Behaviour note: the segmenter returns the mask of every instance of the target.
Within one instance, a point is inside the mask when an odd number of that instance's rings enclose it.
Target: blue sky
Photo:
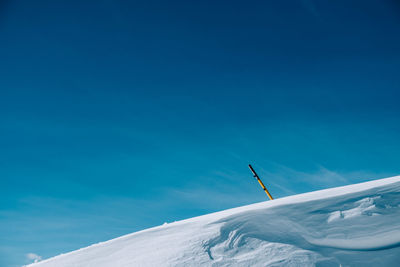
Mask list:
[[[25,255],[33,253],[45,258],[142,229],[219,210],[266,200],[266,196],[248,170],[247,164],[251,162],[275,198],[298,193],[370,180],[399,174],[400,124],[400,5],[394,1],[231,1],[49,1],[5,0],[0,5],[0,266],[16,266],[32,261]]]

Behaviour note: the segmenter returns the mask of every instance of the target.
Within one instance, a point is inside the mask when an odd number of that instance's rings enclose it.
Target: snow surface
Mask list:
[[[127,235],[29,265],[30,267],[129,266],[381,266],[400,266],[400,176],[297,195],[223,211],[159,226]]]

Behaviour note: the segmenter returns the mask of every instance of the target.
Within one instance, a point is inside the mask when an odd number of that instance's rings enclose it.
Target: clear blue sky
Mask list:
[[[92,1],[52,1],[2,0],[0,7],[0,266],[17,266],[28,262],[26,253],[35,253],[45,258],[142,229],[219,210],[266,200],[266,196],[247,169],[247,164],[252,163],[274,196],[278,197],[400,174],[400,5],[395,0],[357,1],[126,1],[114,0]]]

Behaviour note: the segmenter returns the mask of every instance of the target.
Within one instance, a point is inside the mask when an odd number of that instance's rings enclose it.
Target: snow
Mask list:
[[[126,266],[400,266],[400,176],[364,183],[312,192],[236,208],[163,225],[127,235],[29,265],[33,267]]]

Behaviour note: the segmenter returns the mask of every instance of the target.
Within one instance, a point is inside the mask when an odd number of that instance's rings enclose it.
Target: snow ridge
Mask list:
[[[35,267],[92,266],[265,266],[397,266],[400,261],[400,176],[365,183],[324,190],[283,198],[210,214],[141,231],[30,265]]]

